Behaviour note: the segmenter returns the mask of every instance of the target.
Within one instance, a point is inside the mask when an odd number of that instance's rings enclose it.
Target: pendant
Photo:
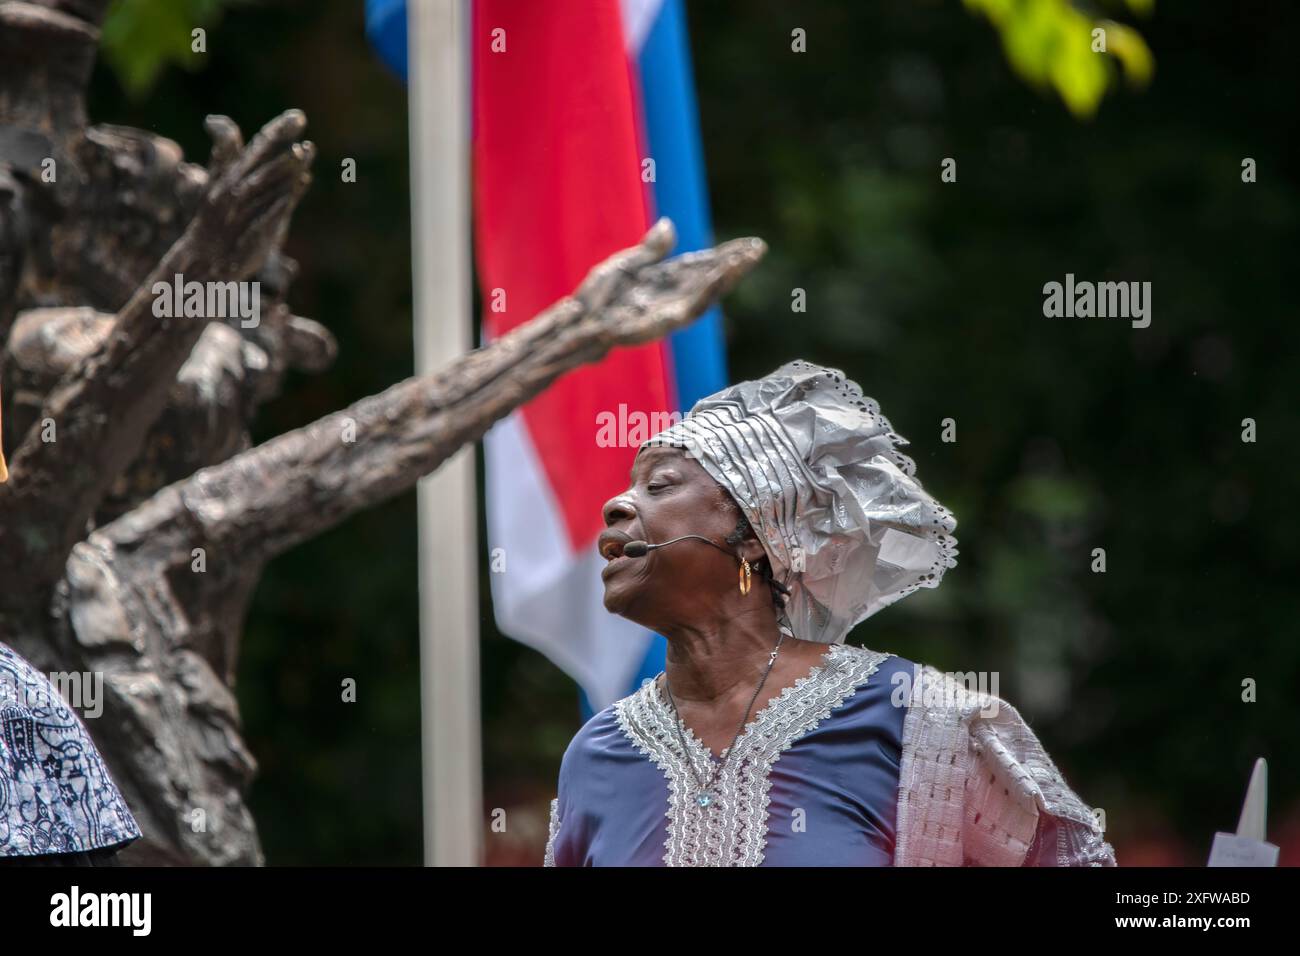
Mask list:
[[[696,802],[700,807],[705,808],[709,806],[712,802],[712,795],[702,792],[697,795]]]

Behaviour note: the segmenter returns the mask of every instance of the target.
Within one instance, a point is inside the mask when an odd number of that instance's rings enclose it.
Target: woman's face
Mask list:
[[[676,624],[700,622],[724,606],[719,598],[727,589],[736,590],[740,554],[754,561],[762,554],[761,547],[752,537],[741,545],[727,546],[725,539],[736,527],[740,511],[727,492],[717,484],[697,461],[676,448],[650,445],[642,447],[635,460],[628,489],[605,503],[603,513],[606,528],[597,543],[602,555],[609,559],[602,571],[605,609],[661,632]],[[629,538],[659,543],[687,534],[699,534],[734,553],[734,558],[702,541],[688,539],[651,552],[640,558],[622,556],[622,544]]]

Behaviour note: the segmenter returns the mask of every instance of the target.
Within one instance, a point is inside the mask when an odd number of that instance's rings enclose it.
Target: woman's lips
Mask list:
[[[609,560],[601,572],[601,577],[603,581],[608,579],[613,575],[623,568],[633,563],[636,559],[619,555],[621,556]]]

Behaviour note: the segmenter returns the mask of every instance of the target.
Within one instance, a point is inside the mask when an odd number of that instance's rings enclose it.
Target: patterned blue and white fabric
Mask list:
[[[77,853],[126,844],[142,834],[81,719],[70,709],[49,680],[10,648],[0,642],[0,857]]]

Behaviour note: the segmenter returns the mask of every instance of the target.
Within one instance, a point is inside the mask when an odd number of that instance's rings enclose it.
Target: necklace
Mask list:
[[[707,784],[701,780],[695,768],[682,730],[683,722],[677,709],[669,684],[666,672],[664,674],[664,685],[672,708],[679,741],[688,766],[697,786],[696,803],[702,808],[707,808],[713,803],[716,796],[715,786],[733,751],[745,727],[750,712],[775,663],[779,649],[786,634],[782,631],[774,648],[770,655],[767,667],[741,719],[740,725],[730,745],[724,752],[723,759],[714,768]]]

